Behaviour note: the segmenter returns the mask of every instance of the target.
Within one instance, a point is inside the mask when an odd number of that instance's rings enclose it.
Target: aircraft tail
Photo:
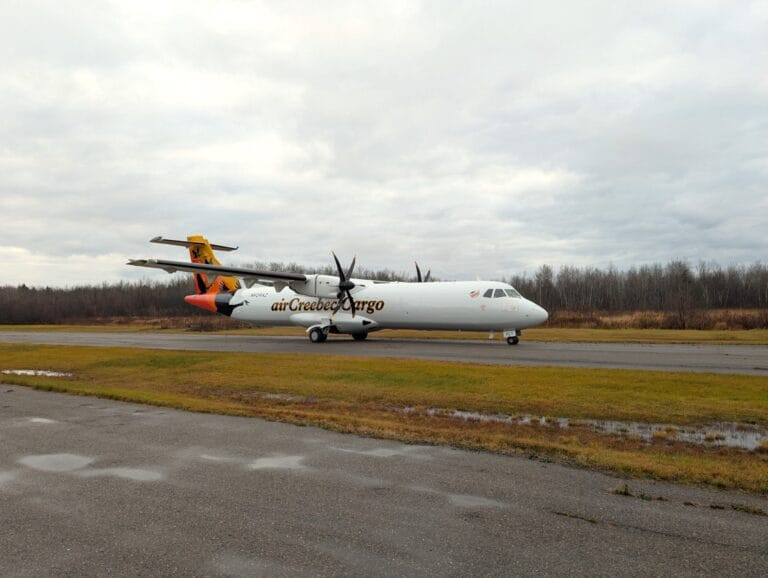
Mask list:
[[[211,282],[208,275],[204,274],[194,273],[195,289],[197,294],[227,292],[235,292],[239,287],[239,283],[236,277],[217,276]],[[187,237],[189,251],[191,262],[198,263],[221,265],[214,253],[213,248],[207,239],[200,235],[193,235]]]
[[[151,242],[171,245],[186,246],[189,250],[190,258],[193,263],[199,263],[221,265],[214,253],[214,249],[222,251],[233,251],[238,248],[212,244],[202,235],[192,235],[187,237],[187,241],[165,239],[161,237],[153,238]],[[217,276],[211,281],[208,275],[200,273],[194,273],[195,290],[197,294],[213,294],[223,292],[235,292],[240,286],[237,278],[230,276]]]

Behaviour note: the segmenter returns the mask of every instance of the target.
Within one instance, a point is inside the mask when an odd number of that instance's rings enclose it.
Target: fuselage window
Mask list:
[[[522,298],[522,296],[514,289],[505,289],[506,293],[509,297],[518,298]]]
[[[494,294],[494,298],[505,297],[506,295],[503,289],[496,289]]]
[[[493,289],[487,289],[483,296],[486,298],[489,298],[493,296]]]

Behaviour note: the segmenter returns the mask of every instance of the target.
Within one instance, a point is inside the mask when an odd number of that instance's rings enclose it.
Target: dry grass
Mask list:
[[[721,309],[699,310],[692,309],[681,312],[647,311],[607,312],[555,311],[551,313],[548,327],[592,329],[679,329],[702,330],[737,330],[768,329],[768,309]]]
[[[768,493],[768,457],[764,453],[684,444],[670,440],[646,442],[636,438],[595,433],[585,429],[463,420],[426,412],[431,407],[498,413],[665,422],[679,425],[725,421],[768,424],[768,380],[759,377],[553,368],[495,367],[460,363],[282,354],[203,353],[102,348],[13,345],[1,345],[0,368],[47,369],[74,373],[72,378],[1,376],[5,382],[45,389],[176,407],[189,410],[252,416],[384,438],[544,457],[627,475],[697,483]],[[407,414],[396,408],[414,408]]]

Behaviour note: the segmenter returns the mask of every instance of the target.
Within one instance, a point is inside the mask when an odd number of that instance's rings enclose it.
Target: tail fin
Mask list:
[[[199,294],[208,293],[231,292],[235,291],[240,287],[236,277],[218,276],[210,283],[207,274],[194,274],[196,292]],[[221,264],[214,254],[211,244],[201,235],[187,236],[190,258],[193,263],[199,263],[220,265]]]
[[[188,247],[191,261],[195,263],[213,264],[217,265],[221,264],[215,255],[213,250],[230,251],[236,250],[238,248],[219,245],[213,245],[201,235],[190,235],[185,241],[165,239],[161,237],[154,238],[150,242],[165,244],[184,246]],[[207,274],[195,273],[194,278],[196,294],[201,294],[225,292],[235,292],[240,286],[236,277],[228,276],[217,276],[211,283]]]

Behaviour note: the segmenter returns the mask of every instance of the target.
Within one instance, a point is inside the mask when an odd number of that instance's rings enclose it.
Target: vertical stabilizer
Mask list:
[[[222,276],[215,277],[213,281],[209,281],[208,275],[204,274],[194,273],[195,289],[197,294],[227,292],[234,292],[240,287],[236,277]],[[191,262],[198,263],[219,265],[221,264],[215,255],[212,247],[208,240],[201,235],[192,235],[187,237],[189,251]]]

